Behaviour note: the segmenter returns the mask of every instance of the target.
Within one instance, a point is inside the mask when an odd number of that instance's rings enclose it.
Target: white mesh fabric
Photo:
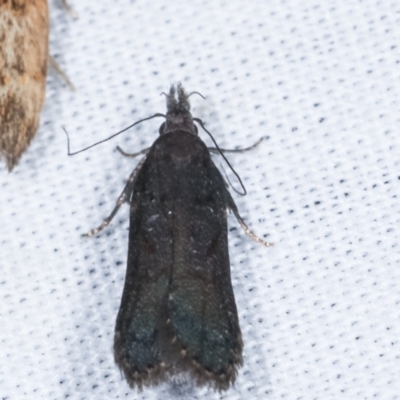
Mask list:
[[[56,0],[51,2],[51,52],[78,89],[72,93],[53,71],[49,71],[46,100],[37,137],[12,174],[0,171],[0,237],[1,305],[0,398],[5,399],[246,399],[400,399],[400,359],[399,176],[400,5],[394,1],[353,0],[251,1],[117,1],[70,2],[80,17],[73,21]],[[115,151],[116,144],[133,153],[149,145],[156,139],[161,119],[146,122],[119,137],[79,155],[68,157],[63,125],[70,132],[72,151],[100,140],[140,119],[165,110],[165,98],[158,95],[178,80],[190,91],[200,91],[207,99],[191,96],[193,115],[203,119],[221,147],[246,147],[265,135],[270,138],[249,154],[227,155],[247,186],[248,196],[233,195],[244,219],[256,233],[276,243],[272,249],[262,248],[245,235],[232,215],[229,220],[232,277],[244,341],[244,365],[233,388],[223,393],[169,382],[140,392],[130,389],[114,364],[112,348],[115,321],[123,288],[128,240],[128,207],[124,205],[110,226],[97,237],[86,239],[79,236],[100,224],[109,213],[137,161],[123,157]]]

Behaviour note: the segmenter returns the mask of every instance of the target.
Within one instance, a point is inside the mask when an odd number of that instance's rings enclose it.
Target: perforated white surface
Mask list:
[[[39,133],[14,173],[0,172],[0,305],[0,399],[286,399],[400,399],[400,359],[399,176],[400,3],[393,1],[294,1],[122,1],[70,2],[80,17],[73,21],[55,0],[51,2],[51,52],[78,89],[71,93],[52,70],[49,74],[46,100]],[[79,236],[99,224],[110,212],[136,162],[125,158],[115,151],[116,144],[133,153],[153,143],[162,120],[149,121],[113,140],[74,157],[68,157],[62,125],[70,132],[72,150],[78,150],[156,112],[165,112],[165,98],[158,95],[178,80],[190,91],[200,91],[208,100],[192,95],[193,115],[203,119],[222,147],[246,147],[262,136],[270,137],[256,151],[228,156],[249,190],[246,198],[233,194],[243,217],[258,234],[276,243],[270,250],[251,242],[230,215],[230,248],[233,282],[245,345],[244,364],[234,387],[224,393],[168,383],[139,392],[130,389],[114,364],[112,350],[114,326],[123,286],[128,242],[128,206],[123,207],[109,228],[97,237],[85,240]]]

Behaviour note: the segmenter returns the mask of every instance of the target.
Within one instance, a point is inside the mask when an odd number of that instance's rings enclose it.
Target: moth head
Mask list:
[[[166,94],[167,102],[167,106],[166,121],[161,126],[159,131],[160,135],[175,131],[182,131],[197,135],[198,131],[193,121],[193,118],[190,112],[190,104],[188,95],[180,83],[176,85],[172,85],[168,94]]]

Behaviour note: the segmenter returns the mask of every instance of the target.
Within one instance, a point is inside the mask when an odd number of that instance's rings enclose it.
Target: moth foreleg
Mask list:
[[[127,182],[122,192],[118,198],[117,202],[115,207],[111,213],[103,222],[100,226],[92,230],[86,234],[81,235],[84,237],[90,237],[95,235],[102,231],[106,227],[108,226],[120,208],[123,203],[129,202],[131,195],[133,191],[135,182],[138,174],[146,158],[143,158],[134,170],[129,177]]]
[[[138,156],[141,155],[146,155],[149,151],[152,148],[150,147],[146,148],[136,153],[127,153],[118,146],[117,145],[117,150],[123,155],[127,157],[133,158]]]
[[[219,154],[220,152],[225,153],[241,153],[252,150],[258,146],[264,139],[264,137],[261,137],[257,142],[250,146],[246,148],[240,149],[225,149],[221,148],[218,150],[217,148],[213,147],[209,147],[208,149],[210,152]]]

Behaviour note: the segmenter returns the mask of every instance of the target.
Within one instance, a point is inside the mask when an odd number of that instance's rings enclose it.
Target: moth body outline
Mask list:
[[[234,383],[239,369],[243,363],[242,351],[243,345],[231,280],[227,233],[227,208],[232,211],[247,234],[257,241],[267,246],[272,245],[255,236],[243,221],[220,173],[211,158],[210,151],[200,138],[194,121],[202,121],[192,118],[188,96],[179,83],[176,87],[172,85],[167,98],[167,113],[159,131],[160,135],[149,149],[130,155],[119,149],[126,156],[145,155],[132,173],[111,214],[99,227],[89,232],[86,236],[96,235],[109,224],[123,203],[130,202],[130,218],[128,262],[123,293],[115,327],[114,348],[115,361],[131,387],[151,386],[167,380],[169,376],[182,372],[190,375],[198,385],[208,385],[217,390],[226,390]]]

